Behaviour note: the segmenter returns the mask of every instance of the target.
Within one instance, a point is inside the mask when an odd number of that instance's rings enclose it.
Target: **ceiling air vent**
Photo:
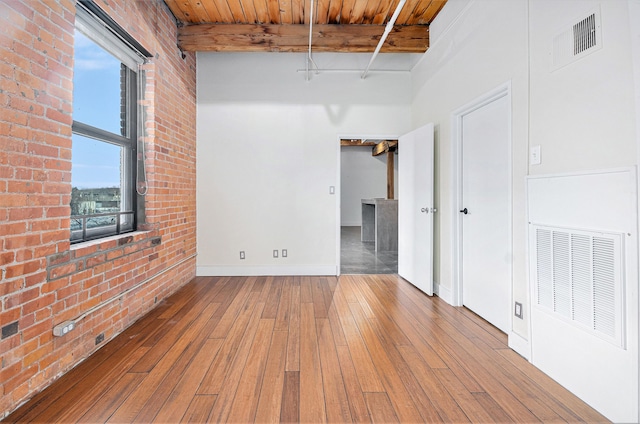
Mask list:
[[[600,11],[598,8],[585,17],[561,32],[554,37],[552,47],[552,72],[600,49],[602,45],[601,36]]]

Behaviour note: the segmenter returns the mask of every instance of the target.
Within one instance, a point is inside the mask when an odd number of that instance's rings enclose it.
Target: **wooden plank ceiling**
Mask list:
[[[178,43],[183,51],[286,52],[304,52],[308,50],[310,19],[313,15],[313,38],[312,47],[314,52],[373,52],[400,0],[314,0],[313,14],[311,11],[311,0],[164,0],[179,22]],[[391,53],[424,53],[429,45],[429,25],[448,0],[407,0],[400,13],[381,51]]]

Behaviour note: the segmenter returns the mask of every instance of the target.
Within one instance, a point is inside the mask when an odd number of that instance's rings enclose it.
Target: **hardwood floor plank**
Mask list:
[[[301,305],[300,344],[300,420],[304,422],[317,423],[326,422],[326,417],[322,379],[322,373],[318,349],[318,342],[314,312],[315,306],[313,303],[304,303]]]
[[[264,423],[276,423],[280,421],[285,373],[285,366],[288,334],[284,331],[274,331],[269,348],[269,353],[262,382],[262,387],[259,396],[258,405],[255,417],[255,422]]]
[[[51,408],[47,410],[50,414],[45,413],[37,417],[36,421],[43,422],[64,422],[73,421],[84,414],[88,410],[99,400],[102,394],[108,391],[121,379],[126,375],[128,369],[147,352],[149,348],[145,346],[140,346],[120,363],[118,367],[112,369],[97,379],[91,379],[85,378],[83,382],[78,385],[76,390],[68,392],[68,395],[78,397],[77,401],[58,410]],[[146,374],[138,374],[143,378]]]
[[[176,338],[183,334],[193,321],[197,319],[205,308],[211,301],[220,288],[220,286],[216,286],[203,294],[199,295],[198,300],[193,300],[187,303],[166,321],[165,328],[165,336],[156,342],[142,359],[131,368],[130,372],[148,372],[152,369],[171,347]]]
[[[248,298],[252,295],[257,299],[258,294],[252,293],[251,290],[255,282],[255,278],[247,278],[247,279],[238,283],[241,284],[240,289],[234,297],[222,316],[218,325],[210,337],[215,338],[225,338],[234,324],[239,313],[243,310]]]
[[[286,277],[283,282],[281,292],[281,296],[278,304],[278,308],[276,313],[274,331],[287,331],[289,326],[289,317],[291,310],[291,299],[293,287],[293,281],[292,277]]]
[[[188,406],[186,411],[180,422],[183,423],[206,423],[218,395],[195,395]]]
[[[314,307],[314,316],[317,318],[327,318],[327,306],[325,300],[322,281],[323,279],[320,277],[311,277],[311,285],[312,299]]]
[[[136,417],[146,403],[153,395],[155,391],[166,379],[170,370],[176,369],[176,364],[183,355],[184,352],[191,346],[194,339],[200,339],[199,330],[206,326],[211,314],[216,310],[216,304],[208,306],[208,310],[202,314],[200,319],[186,332],[174,342],[173,348],[168,351],[162,359],[158,362],[134,391],[120,406],[110,418],[110,422],[133,422]]]
[[[339,315],[335,306],[335,302],[333,302],[328,310],[328,317],[335,344],[337,346],[346,346],[347,342],[346,337],[343,330]]]
[[[538,422],[539,420],[530,410],[503,385],[503,381],[495,378],[498,374],[494,373],[492,364],[483,357],[478,358],[464,346],[457,343],[452,336],[457,336],[451,334],[436,325],[431,334],[461,365],[482,387],[484,392],[488,393],[504,410],[510,417],[510,421],[517,422]]]
[[[607,422],[606,418],[590,407],[584,402],[569,392],[558,383],[536,368],[514,351],[508,348],[496,350],[498,353],[514,365],[518,371],[525,375],[543,390],[571,411],[582,420],[589,422]]]
[[[197,394],[219,394],[224,381],[225,376],[232,365],[238,350],[242,342],[256,307],[259,294],[254,292],[249,295],[247,300],[228,333],[219,351],[204,377],[198,390]]]
[[[169,396],[154,419],[157,422],[179,422],[185,414],[190,402],[194,398],[206,371],[209,367],[216,355],[222,343],[222,339],[206,339],[202,347],[187,367],[182,376],[171,392]]]
[[[513,392],[517,396],[530,396],[546,407],[540,412],[546,416],[541,416],[537,414],[538,409],[529,408],[543,420],[551,420],[558,416],[564,421],[569,422],[574,422],[578,420],[578,416],[569,409],[557,402],[553,397],[543,390],[516,367],[504,357],[494,350],[492,356],[492,360],[501,368],[504,375],[509,378],[511,384],[519,388],[521,392]],[[478,341],[480,349],[492,349],[482,341]],[[550,411],[545,410],[548,407]]]
[[[400,421],[405,422],[422,422],[423,418],[418,411],[398,373],[395,366],[386,353],[384,347],[371,327],[368,322],[364,312],[359,304],[351,303],[349,306],[370,354],[377,369],[384,370],[380,376],[386,391]]]
[[[127,373],[107,390],[92,407],[87,410],[85,414],[80,417],[76,422],[105,422],[111,415],[124,399],[126,399],[133,390],[138,386],[145,376],[137,373]],[[60,422],[67,422],[67,417],[61,417]]]
[[[396,275],[352,276],[339,277],[198,277],[177,292],[2,422],[312,422],[551,422],[607,422],[604,418],[507,347],[505,335],[467,309],[452,307],[437,297],[428,297]]]
[[[401,328],[411,344],[431,368],[447,368],[447,364],[443,360],[435,351],[426,340],[424,340],[420,334],[421,327],[414,321],[412,322],[406,315],[402,303],[397,303],[398,308],[392,317],[395,323]],[[385,286],[380,284],[380,281],[376,281],[376,285],[371,287],[378,297],[393,297],[393,292],[387,291]]]
[[[282,403],[280,415],[280,423],[300,423],[300,371],[285,371]]]
[[[411,347],[401,346],[397,348],[399,349],[409,368],[414,373],[418,383],[427,394],[440,418],[435,420],[430,416],[429,421],[459,422],[470,422],[468,417],[449,393],[440,383],[433,372],[428,366]]]
[[[230,368],[226,374],[224,380],[224,390],[219,390],[218,397],[210,415],[210,420],[216,422],[226,422],[244,369],[246,365],[246,361],[251,349],[255,335],[258,330],[261,316],[264,308],[265,303],[258,303],[254,309],[250,320]]]
[[[363,392],[381,392],[385,390],[372,359],[348,305],[341,286],[339,286],[334,297],[334,305],[338,314],[345,336],[353,362],[358,380]]]
[[[142,358],[135,364],[131,367],[130,372],[149,372],[173,346],[176,340],[180,335],[185,333],[190,325],[202,315],[204,308],[192,307],[189,312],[183,316],[176,316],[170,320],[176,323],[171,329],[163,335],[162,339],[152,346]],[[220,305],[217,303],[210,303],[214,308],[214,312]],[[202,306],[207,305],[203,301]]]
[[[227,421],[230,422],[249,422],[254,421],[263,380],[275,321],[274,319],[261,319],[254,339],[251,344],[248,356],[232,403]]]
[[[300,348],[300,330],[301,296],[301,292],[300,285],[295,285],[295,280],[292,289],[290,307],[288,333],[285,371],[299,371],[300,361],[299,362]]]
[[[364,397],[349,350],[348,346],[336,346],[339,363],[346,391],[352,418],[354,422],[362,423],[363,422],[370,422],[371,420]]]
[[[399,299],[405,299],[404,308],[398,309],[402,315],[419,333],[421,338],[431,347],[438,356],[445,363],[447,368],[451,369],[465,386],[469,392],[479,392],[484,390],[477,380],[471,376],[468,372],[450,351],[434,336],[434,332],[440,331],[435,322],[439,315],[434,315],[436,318],[431,318],[426,314],[422,313],[422,309],[417,306],[418,304],[408,296],[415,296],[415,300],[422,301],[425,295],[417,290],[411,291],[409,295],[404,295],[404,288],[402,294],[397,295]],[[400,286],[406,286],[410,284],[402,280],[398,282]],[[395,281],[387,280],[384,282],[395,284]]]
[[[398,418],[392,405],[386,393],[365,393],[365,398],[369,411],[372,423],[379,423],[383,424],[388,423],[398,423],[402,422]]]
[[[350,275],[345,275],[340,277],[339,287],[340,285],[341,289],[344,297],[347,303],[357,303],[359,300],[354,291],[355,289],[355,282],[358,277]]]
[[[281,300],[281,295],[283,284],[283,278],[279,278],[274,280],[269,290],[262,318],[267,319],[275,319],[277,314],[279,304]]]
[[[129,358],[128,352],[133,351],[143,345],[147,337],[160,330],[155,326],[162,322],[157,320],[169,304],[163,303],[147,315],[127,329],[120,335],[93,354],[90,361],[84,361],[67,373],[64,379],[57,380],[45,391],[37,394],[26,404],[19,408],[11,415],[14,419],[26,422],[34,420],[41,422],[50,422],[49,418],[54,413],[53,409],[64,403],[57,400],[66,396],[73,399],[78,399],[89,388],[94,386],[96,381],[104,379],[115,369],[119,369],[120,364]]]
[[[147,423],[151,422],[163,405],[175,390],[176,385],[196,356],[201,350],[203,346],[207,341],[207,336],[214,328],[218,320],[216,319],[209,319],[200,332],[202,337],[189,341],[186,348],[169,369],[164,370],[166,376],[160,385],[154,388],[148,386],[145,378],[136,390],[137,392],[144,384],[145,390],[153,393],[141,407],[133,422],[138,423]]]
[[[473,396],[482,407],[492,418],[493,422],[500,423],[504,423],[513,422],[513,418],[510,417],[490,395],[484,392],[478,392],[472,394]]]
[[[352,420],[343,377],[341,372],[331,327],[328,319],[316,319],[319,353],[322,372],[322,379],[324,388],[326,413],[328,422],[334,422],[347,423],[352,422]]]
[[[535,396],[533,392],[529,390],[527,394],[521,385],[516,383],[517,375],[513,374],[505,373],[501,367],[496,364],[496,359],[500,356],[490,349],[486,350],[481,349],[471,340],[465,337],[460,333],[450,335],[461,347],[478,361],[482,363],[486,370],[493,374],[494,379],[498,379],[501,385],[514,396],[538,419],[542,421],[558,421],[562,419],[553,409]],[[437,323],[446,332],[450,334],[453,328],[452,324],[441,318]],[[486,392],[491,394],[487,389]]]
[[[398,346],[403,345],[410,345],[411,343],[403,331],[401,327],[397,325],[392,315],[399,315],[395,313],[396,307],[394,300],[388,297],[377,297],[370,286],[372,284],[373,276],[366,276],[357,286],[361,294],[373,312],[373,316],[385,329],[385,333],[389,335],[393,340],[393,344]]]
[[[303,276],[300,281],[301,297],[301,303],[313,303],[312,291],[311,286],[311,277]]]
[[[198,296],[211,288],[210,284],[214,286],[220,284],[220,288],[224,285],[210,277],[206,277],[206,280],[202,280],[195,284],[191,285],[186,285],[179,289],[175,294],[165,301],[167,303],[167,307],[163,313],[157,318],[162,319],[169,319],[181,310],[188,303],[198,299]]]
[[[414,348],[404,345],[396,345],[392,339],[385,331],[379,323],[377,319],[370,319],[369,323],[371,327],[375,332],[391,362],[393,363],[400,378],[411,397],[418,411],[425,422],[441,422],[442,418],[434,406],[433,398],[433,394],[424,388],[422,381],[418,381],[421,376],[414,368],[400,353],[401,348],[411,349],[412,353]],[[452,415],[456,416],[455,422],[465,422],[467,418],[455,411]]]
[[[470,420],[472,422],[480,422],[484,423],[497,422],[492,417],[475,398],[473,393],[469,392],[452,371],[448,369],[434,369],[433,371],[438,381],[448,392]]]

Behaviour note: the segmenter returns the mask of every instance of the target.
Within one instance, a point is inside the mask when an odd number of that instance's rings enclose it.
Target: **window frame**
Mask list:
[[[75,28],[121,62],[121,124],[124,135],[117,134],[73,119],[72,134],[111,144],[122,148],[121,162],[120,201],[120,212],[84,215],[70,215],[71,220],[80,220],[80,229],[70,230],[70,242],[73,244],[135,231],[139,225],[138,212],[138,197],[144,195],[137,192],[138,170],[138,144],[144,129],[141,102],[143,98],[144,73],[141,67],[151,55],[112,19],[91,0],[79,0],[77,4]],[[99,216],[116,216],[114,224],[91,228],[87,228],[87,219]]]

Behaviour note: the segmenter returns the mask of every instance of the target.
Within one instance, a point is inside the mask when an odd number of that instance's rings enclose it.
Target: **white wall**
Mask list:
[[[531,62],[531,119],[530,144],[541,146],[543,164],[529,168],[532,175],[628,166],[636,164],[634,87],[628,1],[565,0],[552,2],[530,1]],[[601,8],[603,48],[556,71],[551,71],[551,47],[554,36],[594,10],[597,6]]]
[[[412,73],[412,106],[413,128],[432,121],[436,127],[436,205],[439,211],[435,224],[436,239],[434,277],[442,292],[450,294],[453,282],[453,243],[451,236],[457,211],[453,209],[452,112],[501,84],[510,83],[512,96],[512,170],[513,300],[524,303],[524,320],[514,319],[509,344],[527,357],[530,352],[527,229],[525,180],[527,175],[571,172],[633,166],[638,164],[638,103],[631,40],[638,42],[638,31],[633,25],[639,9],[638,0],[623,1],[565,0],[449,0],[433,25],[432,45]],[[598,5],[602,10],[603,49],[558,70],[551,72],[550,53],[553,37]],[[529,146],[541,145],[542,164],[528,166]],[[637,322],[629,327],[636,330]]]
[[[310,274],[335,274],[337,270],[337,241],[339,185],[338,176],[340,149],[337,136],[347,134],[377,134],[400,135],[410,129],[410,77],[408,73],[372,73],[363,81],[357,73],[320,73],[306,83],[304,74],[295,71],[305,67],[305,55],[278,53],[266,54],[198,53],[197,197],[198,201],[198,250],[197,271],[199,275]],[[322,68],[324,64],[345,68],[366,65],[367,55],[315,55],[314,59]],[[288,258],[272,258],[273,249],[288,249]],[[328,194],[330,185],[338,188],[335,195]],[[239,260],[240,250],[246,251],[246,260]],[[397,56],[396,61],[409,61],[409,57]]]
[[[514,300],[527,305],[526,266],[526,233],[524,183],[527,171],[528,65],[527,2],[520,0],[492,0],[472,1],[450,0],[437,18],[435,41],[412,73],[414,97],[412,103],[413,128],[432,121],[435,125],[436,177],[435,204],[438,209],[434,224],[434,279],[438,284],[439,293],[444,297],[453,291],[453,225],[458,212],[454,205],[452,180],[454,159],[452,152],[452,112],[497,87],[507,83],[511,83],[512,103],[512,164],[513,252]],[[514,331],[526,340],[528,332],[528,322],[519,319],[514,326]],[[525,319],[529,315],[525,309]]]
[[[361,198],[387,198],[387,154],[372,156],[372,147],[344,146],[341,149],[341,226],[360,226],[362,221],[362,213]],[[394,193],[397,193],[397,169],[397,154],[394,158]]]

